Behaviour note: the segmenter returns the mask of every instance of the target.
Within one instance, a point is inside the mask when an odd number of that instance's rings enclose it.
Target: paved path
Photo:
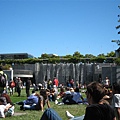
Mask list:
[[[27,113],[21,113],[15,112],[13,116],[17,116],[24,115]]]

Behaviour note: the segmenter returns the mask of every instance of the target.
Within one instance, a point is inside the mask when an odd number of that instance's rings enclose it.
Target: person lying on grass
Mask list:
[[[13,106],[9,103],[5,105],[4,104],[4,100],[0,98],[0,118],[6,118],[4,117],[12,116],[14,113],[14,106]]]
[[[32,94],[28,97],[27,96],[27,100],[19,101],[21,102],[16,102],[16,104],[21,105],[20,108],[20,110],[24,110],[28,109],[35,110],[35,107],[38,103],[39,96],[38,98],[39,95],[36,93],[34,92],[36,91],[32,90]]]
[[[40,92],[40,94],[34,92],[36,91],[33,90],[31,95],[29,96],[27,100],[21,101],[16,103],[16,104],[21,105],[20,108],[20,110],[39,110],[43,111],[44,109],[45,104],[47,104],[47,105],[49,109],[50,105],[48,98],[48,93],[50,92],[45,89],[41,89]]]

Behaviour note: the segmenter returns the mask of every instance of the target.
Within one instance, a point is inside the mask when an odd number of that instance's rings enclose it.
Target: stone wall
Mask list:
[[[116,79],[116,72],[117,70],[116,65],[112,64],[108,64],[94,63],[89,64],[85,63],[81,63],[75,64],[71,63],[67,63],[49,64],[37,63],[35,64],[31,64],[17,65],[13,65],[13,70],[19,69],[22,70],[32,70],[34,74],[35,77],[34,78],[36,83],[43,83],[43,80],[47,80],[49,79],[53,80],[54,77],[57,77],[60,83],[61,83],[65,84],[67,80],[72,79],[73,79],[75,83],[77,80],[81,83],[83,84],[89,82],[93,81],[94,80],[99,80],[99,78],[100,76],[103,80],[107,75],[110,78],[112,78],[114,82]]]

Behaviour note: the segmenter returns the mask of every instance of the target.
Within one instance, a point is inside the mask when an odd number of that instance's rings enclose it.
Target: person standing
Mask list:
[[[54,76],[53,85],[54,86],[55,84],[57,88],[59,84],[59,80],[55,77]]]
[[[48,81],[48,89],[51,90],[52,88],[52,82],[50,78]]]
[[[16,77],[14,81],[15,81],[15,92],[17,92],[17,88],[18,82],[18,77]]]
[[[2,83],[0,86],[0,94],[2,94],[4,90],[4,89],[6,86],[7,75],[3,72],[2,66],[0,66],[0,78],[3,82],[4,80],[4,86]]]
[[[72,79],[71,78],[70,82],[72,89],[74,86],[74,80]]]
[[[30,95],[30,89],[31,81],[29,77],[26,82],[26,94],[28,98]]]
[[[43,81],[44,90],[45,89],[47,89],[48,85],[48,83],[46,79]]]
[[[22,82],[20,78],[18,78],[17,88],[18,98],[21,94],[21,92]]]
[[[10,80],[10,85],[9,83],[10,92],[10,96],[13,95],[13,90],[15,86],[15,82],[11,79]]]
[[[104,81],[104,86],[107,88],[109,88],[110,84],[110,81],[108,77],[106,77],[106,79]]]

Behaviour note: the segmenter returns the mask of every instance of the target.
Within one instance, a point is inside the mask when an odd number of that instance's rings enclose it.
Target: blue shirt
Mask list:
[[[37,104],[38,102],[38,97],[34,95],[30,95],[26,101],[25,100],[25,104],[29,104],[27,105],[32,104]]]

